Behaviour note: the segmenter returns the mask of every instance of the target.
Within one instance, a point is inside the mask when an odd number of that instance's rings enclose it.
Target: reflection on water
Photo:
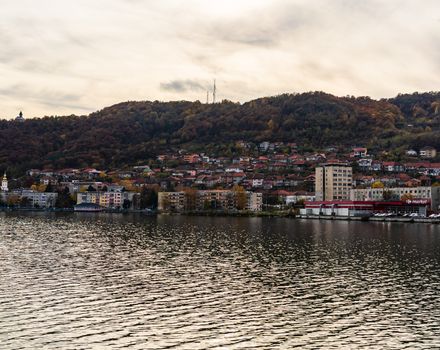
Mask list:
[[[302,348],[431,349],[440,347],[440,227],[422,224],[332,222],[282,219],[163,216],[152,218],[111,215],[0,214],[0,349],[119,349],[160,349],[164,348],[197,349]]]

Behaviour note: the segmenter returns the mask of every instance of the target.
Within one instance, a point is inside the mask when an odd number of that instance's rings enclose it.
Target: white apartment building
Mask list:
[[[246,208],[244,208],[248,211],[262,211],[263,205],[263,193],[246,192],[247,196],[247,201]]]
[[[22,190],[20,195],[22,199],[25,198],[30,202],[28,203],[31,207],[38,208],[49,208],[54,207],[58,196],[59,195],[55,192],[39,192],[31,190]]]

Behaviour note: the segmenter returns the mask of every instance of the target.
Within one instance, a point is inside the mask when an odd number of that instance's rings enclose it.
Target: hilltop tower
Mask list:
[[[1,191],[3,192],[7,192],[9,191],[8,184],[8,180],[6,174],[6,172],[5,172],[2,180],[1,187]]]
[[[216,86],[216,81],[214,78],[213,93],[213,104],[217,103],[216,102],[216,95],[217,91]]]

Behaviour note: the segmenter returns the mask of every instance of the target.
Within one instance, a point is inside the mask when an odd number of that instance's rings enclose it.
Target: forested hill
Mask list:
[[[237,140],[254,141],[277,141],[294,142],[305,149],[318,150],[330,145],[360,145],[375,149],[402,149],[408,147],[418,148],[428,145],[440,148],[440,93],[425,93],[400,95],[392,99],[374,100],[367,97],[337,97],[320,92],[299,94],[287,94],[259,99],[242,104],[226,101],[216,104],[203,104],[199,102],[124,102],[85,116],[47,117],[20,122],[0,120],[0,170],[7,168],[15,172],[21,172],[26,169],[48,167],[56,168],[93,166],[99,168],[109,168],[142,163],[162,152],[181,148],[194,149],[198,147],[221,153]]]

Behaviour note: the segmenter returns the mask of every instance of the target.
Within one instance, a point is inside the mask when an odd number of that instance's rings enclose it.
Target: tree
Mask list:
[[[48,186],[42,183],[41,183],[36,186],[36,190],[39,192],[45,192],[47,187]]]
[[[140,194],[140,209],[153,208],[157,208],[158,202],[158,196],[156,191],[152,189],[145,187],[144,186]]]
[[[299,94],[287,94],[266,98],[262,98],[243,104],[227,102],[211,105],[183,101],[166,103],[145,101],[139,102],[130,101],[105,108],[88,116],[46,117],[18,126],[14,121],[0,121],[0,169],[9,168],[12,176],[17,176],[27,169],[46,166],[59,169],[65,167],[94,167],[109,168],[116,165],[120,167],[148,162],[172,146],[179,147],[186,142],[188,148],[204,147],[220,155],[234,155],[244,151],[234,146],[238,140],[257,142],[266,140],[275,141],[294,141],[313,149],[337,143],[348,146],[354,139],[358,143],[372,144],[377,148],[387,144],[391,150],[404,135],[410,143],[422,143],[433,139],[433,146],[440,146],[436,125],[438,121],[440,93],[401,95],[393,99],[374,100],[370,98],[338,97],[321,92]],[[412,135],[408,136],[404,127],[409,122],[414,126]],[[100,181],[107,181],[111,174],[99,173]],[[25,151],[19,146],[26,144]],[[380,141],[374,145],[374,140]]]
[[[211,201],[207,199],[205,199],[203,203],[203,208],[205,211],[214,209],[215,207]]]
[[[49,182],[44,191],[45,192],[49,193],[50,192],[54,192],[54,190],[52,184]]]
[[[232,190],[234,191],[234,192],[237,210],[243,210],[246,208],[247,204],[247,194],[245,190],[242,186],[236,185],[235,184]]]
[[[412,200],[414,198],[412,194],[408,193],[404,194],[403,194],[400,199],[402,200],[400,201],[405,201]]]
[[[136,189],[133,185],[133,181],[129,180],[122,180],[121,182],[120,180],[120,185],[123,186],[126,191],[135,191]]]
[[[186,208],[188,211],[192,211],[196,210],[197,200],[197,190],[192,188],[187,188],[183,190],[185,192]]]
[[[124,199],[122,207],[124,208],[122,209],[128,210],[126,209],[130,209],[132,202],[130,200],[126,199]]]
[[[32,203],[31,199],[27,197],[23,196],[22,198],[21,196],[20,203],[20,207],[22,207],[26,208],[31,207]]]
[[[372,188],[376,189],[379,188],[384,188],[384,184],[380,181],[376,181],[372,184]]]
[[[165,211],[169,211],[174,208],[171,208],[171,203],[168,197],[166,196],[164,197],[162,197],[161,204],[162,210]]]
[[[76,202],[72,196],[70,194],[68,187],[65,187],[62,191],[58,192],[58,195],[55,203],[55,207],[58,208],[73,208]]]
[[[20,200],[21,200],[20,196],[16,195],[8,195],[7,198],[7,205],[10,207],[14,207],[20,204]]]
[[[391,200],[393,197],[393,195],[391,191],[390,190],[386,190],[386,188],[383,192],[383,199],[386,200]]]

